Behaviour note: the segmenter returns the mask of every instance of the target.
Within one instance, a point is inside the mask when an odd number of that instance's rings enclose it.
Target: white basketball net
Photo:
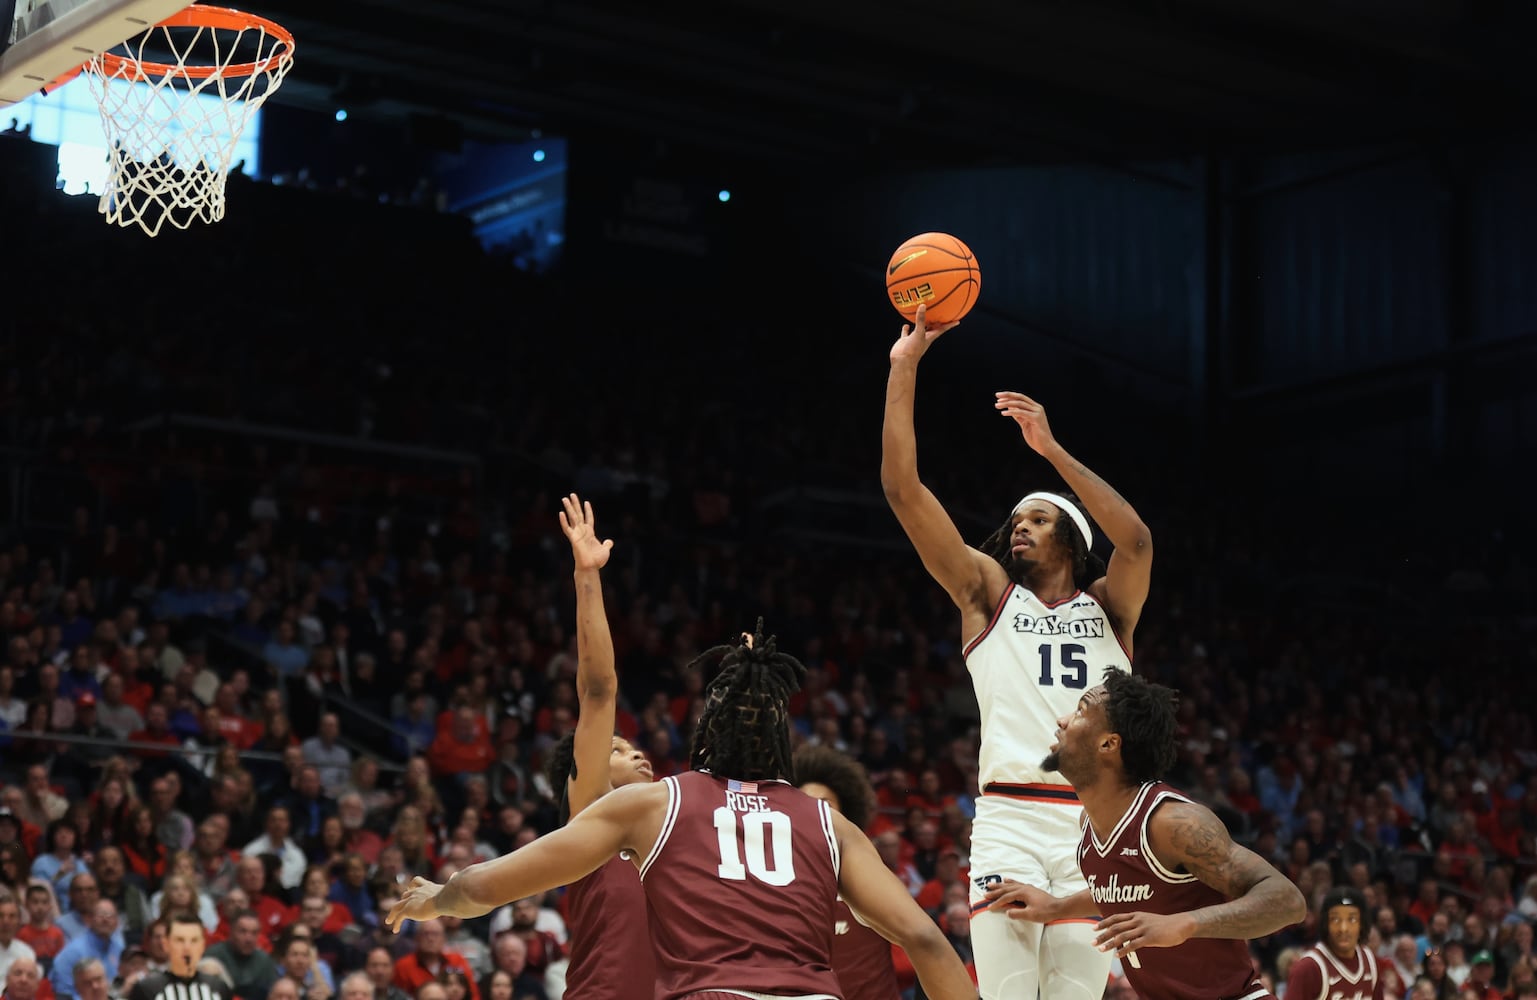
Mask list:
[[[226,180],[238,138],[262,102],[276,90],[292,64],[292,39],[279,37],[258,24],[178,24],[172,19],[125,43],[126,55],[98,55],[83,68],[99,105],[108,144],[108,176],[97,207],[109,222],[125,227],[138,226],[153,238],[165,222],[184,230],[195,221],[214,223],[224,216]],[[154,58],[146,52],[152,44],[158,49]]]

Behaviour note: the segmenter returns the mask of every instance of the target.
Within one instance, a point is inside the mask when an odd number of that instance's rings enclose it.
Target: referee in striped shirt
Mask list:
[[[206,946],[205,929],[196,913],[177,913],[171,917],[168,941],[168,961],[166,970],[152,972],[140,979],[128,993],[128,1000],[233,1000],[230,990],[221,978],[197,971]]]

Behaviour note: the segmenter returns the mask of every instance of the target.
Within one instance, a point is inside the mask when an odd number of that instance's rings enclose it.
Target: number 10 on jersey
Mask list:
[[[713,821],[717,832],[720,852],[719,878],[744,882],[749,872],[757,880],[772,886],[786,886],[795,879],[792,849],[791,825],[789,815],[775,811],[741,813],[722,805],[713,811]],[[770,846],[772,855],[772,867],[766,848]]]

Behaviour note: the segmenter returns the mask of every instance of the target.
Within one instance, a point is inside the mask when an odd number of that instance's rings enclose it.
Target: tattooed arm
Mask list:
[[[1102,920],[1096,944],[1113,947],[1121,956],[1140,947],[1173,947],[1190,938],[1229,938],[1246,940],[1270,934],[1305,919],[1307,906],[1299,889],[1271,865],[1251,851],[1234,843],[1220,820],[1206,807],[1190,802],[1169,801],[1157,808],[1148,821],[1148,842],[1156,858],[1168,871],[1192,873],[1203,883],[1228,897],[1230,901],[1179,914],[1124,913]]]

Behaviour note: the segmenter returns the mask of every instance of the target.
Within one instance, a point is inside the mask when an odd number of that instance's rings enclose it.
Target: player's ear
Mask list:
[[[1119,754],[1121,747],[1121,736],[1117,733],[1107,733],[1101,738],[1100,745],[1100,751],[1103,753],[1114,753]]]

